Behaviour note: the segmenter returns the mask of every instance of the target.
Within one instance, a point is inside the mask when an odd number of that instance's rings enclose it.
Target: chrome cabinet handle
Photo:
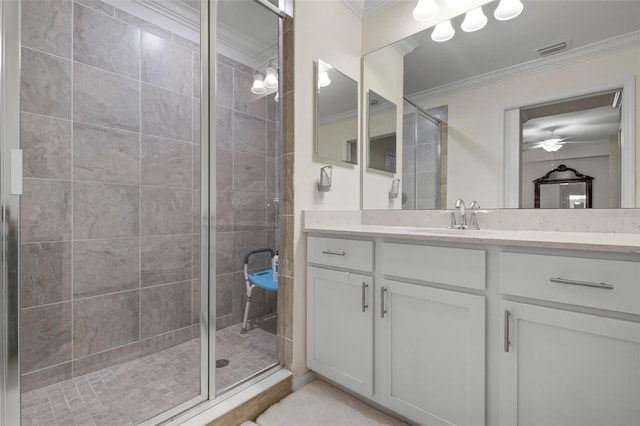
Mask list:
[[[384,287],[381,287],[381,318],[385,318],[384,317],[387,312],[387,311],[385,308],[385,292],[388,290]]]
[[[509,310],[505,310],[504,313],[504,352],[509,352],[510,341],[509,338],[510,333],[509,328],[510,317],[511,315]]]
[[[608,290],[613,290],[614,286],[609,284],[603,283],[598,283],[565,279],[557,277],[559,278],[550,278],[550,282],[564,284],[580,286],[596,288]]]
[[[323,254],[332,255],[341,256],[345,256],[346,253],[344,251],[342,252],[335,252],[328,250],[324,251],[322,251]]]
[[[368,304],[366,304],[366,290],[369,286],[367,283],[363,282],[362,285],[362,312],[366,312],[364,311],[368,308]]]

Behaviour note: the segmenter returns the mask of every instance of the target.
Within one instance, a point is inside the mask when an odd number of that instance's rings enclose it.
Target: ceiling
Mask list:
[[[538,59],[537,49],[568,40],[572,49],[624,34],[640,30],[640,0],[523,0],[524,10],[517,18],[507,21],[498,21],[492,16],[498,2],[489,3],[482,8],[489,19],[487,26],[478,32],[466,33],[459,28],[464,16],[453,18],[453,25],[456,30],[454,38],[446,42],[438,43],[432,41],[430,29],[410,37],[419,46],[405,57],[404,93],[408,96],[446,84]]]

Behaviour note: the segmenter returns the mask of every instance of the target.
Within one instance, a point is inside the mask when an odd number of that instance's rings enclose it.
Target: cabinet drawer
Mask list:
[[[500,289],[502,293],[600,309],[640,314],[640,262],[610,260],[512,253],[501,253],[499,259],[499,277]]]
[[[307,259],[308,263],[318,264],[351,269],[369,272],[373,271],[373,241],[349,240],[337,238],[317,237],[310,236],[307,240]]]
[[[393,276],[482,290],[486,289],[486,254],[484,250],[439,247],[394,243],[384,243],[382,254],[382,274]]]

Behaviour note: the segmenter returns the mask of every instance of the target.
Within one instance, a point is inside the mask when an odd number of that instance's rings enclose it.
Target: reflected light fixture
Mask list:
[[[432,40],[438,42],[444,42],[450,40],[455,35],[455,31],[452,25],[450,20],[447,20],[435,26],[435,27],[431,35]]]
[[[251,90],[252,93],[258,95],[262,95],[266,93],[267,89],[264,82],[263,77],[261,74],[255,74],[254,77],[254,81]]]
[[[524,7],[520,0],[500,0],[500,2],[494,13],[495,18],[498,20],[503,21],[512,19],[518,16],[522,11]]]
[[[459,9],[464,7],[468,4],[470,0],[445,0],[445,3],[449,8],[454,9]]]
[[[328,71],[324,71],[319,73],[318,78],[318,87],[322,88],[325,87],[329,86],[331,83],[331,81],[328,75]]]
[[[268,89],[274,89],[278,87],[278,79],[276,69],[272,67],[267,67],[266,70],[266,75],[264,79],[264,86]]]
[[[464,20],[461,25],[461,29],[466,32],[472,32],[477,31],[481,29],[487,25],[488,19],[483,12],[482,7],[479,7],[466,13]]]
[[[420,21],[425,21],[434,18],[438,15],[439,8],[435,0],[418,0],[417,4],[413,11],[413,16],[415,20]]]
[[[555,152],[562,148],[562,145],[558,143],[558,139],[549,139],[542,142],[541,146],[545,151],[550,152]]]

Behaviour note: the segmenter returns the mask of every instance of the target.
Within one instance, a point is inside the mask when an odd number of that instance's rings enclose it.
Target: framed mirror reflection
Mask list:
[[[358,164],[358,85],[356,81],[329,64],[319,59],[316,63],[316,152],[319,157],[333,161],[338,164]]]
[[[489,20],[484,28],[470,33],[460,30],[464,14],[451,19],[456,34],[448,41],[434,42],[432,27],[389,46],[404,55],[398,75],[402,75],[404,129],[397,143],[403,159],[397,170],[402,176],[402,187],[408,202],[388,207],[407,209],[453,208],[453,201],[459,198],[476,200],[485,208],[534,208],[534,180],[561,163],[594,177],[592,208],[629,208],[638,206],[636,168],[640,160],[636,154],[636,95],[635,80],[640,73],[640,1],[570,1],[525,1],[522,13],[510,21],[497,21],[493,15],[498,2],[490,2],[482,7]],[[441,120],[439,137],[428,156],[420,157],[412,145],[415,133],[408,132],[417,108]],[[421,200],[414,187],[420,183],[439,196]],[[555,140],[560,148],[554,152],[545,150],[543,142]],[[367,175],[371,170],[363,170],[363,195],[369,192]],[[370,66],[364,68],[364,79],[377,71]],[[370,206],[363,202],[363,208],[379,208]]]

